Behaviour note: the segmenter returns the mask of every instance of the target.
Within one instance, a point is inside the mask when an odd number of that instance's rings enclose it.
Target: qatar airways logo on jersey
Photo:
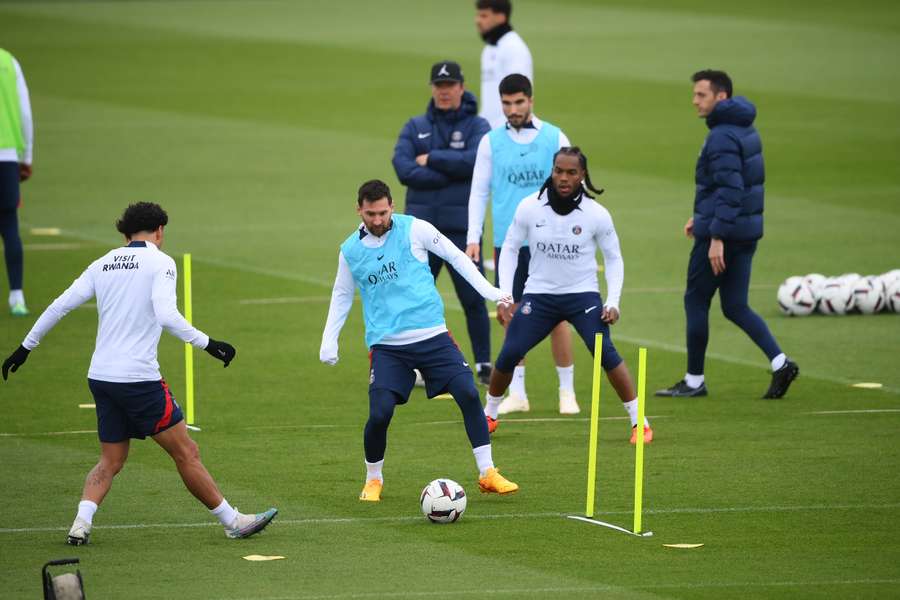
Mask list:
[[[366,278],[370,284],[375,285],[398,279],[399,275],[394,261],[390,261],[379,268],[379,269],[368,274]]]
[[[135,262],[136,255],[122,255],[113,257],[113,262],[102,265],[102,272],[121,270],[133,270],[139,268],[139,263]]]
[[[552,259],[572,261],[577,259],[580,254],[580,246],[576,244],[553,242],[537,242],[534,247],[548,258]]]
[[[533,163],[528,165],[523,165],[515,167],[509,167],[505,170],[504,177],[508,184],[524,188],[533,187],[538,188],[547,178],[547,173],[545,168],[541,168],[536,164]]]

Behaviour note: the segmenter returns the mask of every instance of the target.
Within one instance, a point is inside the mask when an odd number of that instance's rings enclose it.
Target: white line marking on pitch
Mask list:
[[[282,304],[305,303],[324,303],[330,301],[330,296],[305,296],[303,297],[285,297],[265,298],[247,299],[239,300],[237,304],[246,305],[275,305]]]
[[[54,436],[63,435],[86,434],[90,434],[97,433],[97,430],[75,430],[73,431],[41,432],[27,433],[0,433],[0,437],[15,437],[38,436]]]
[[[900,412],[900,409],[856,409],[854,410],[843,410],[823,411],[807,412],[801,414],[814,415],[826,415],[849,414],[858,414],[881,413],[896,413]]]
[[[777,512],[804,512],[850,510],[892,510],[900,508],[900,503],[882,504],[832,505],[723,507],[710,507],[655,509],[644,510],[644,514],[654,515]],[[300,519],[278,519],[274,522],[279,525],[327,525],[379,523],[416,522],[424,520],[421,515],[407,516],[373,517],[323,517]],[[174,529],[211,527],[220,525],[213,521],[187,523],[160,523],[95,525],[96,529],[124,530],[168,528]],[[541,519],[567,517],[572,513],[552,512],[538,512],[536,513],[516,513],[485,515],[467,514],[466,520]],[[0,528],[0,534],[64,531],[69,530],[67,526],[57,526],[14,528]],[[596,515],[633,515],[631,510],[599,511]]]

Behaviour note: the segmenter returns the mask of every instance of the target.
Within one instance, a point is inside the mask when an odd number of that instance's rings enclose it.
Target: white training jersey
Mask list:
[[[598,249],[603,253],[607,291],[604,306],[618,309],[624,278],[624,265],[618,239],[610,213],[602,205],[585,196],[578,207],[568,215],[560,215],[551,208],[544,192],[540,198],[536,192],[521,201],[503,244],[499,264],[500,290],[511,293],[520,248],[527,240],[531,254],[524,294],[557,294],[599,292],[596,255]]]
[[[16,148],[0,148],[0,162],[17,162],[31,165],[33,160],[33,147],[34,143],[33,124],[29,93],[21,66],[14,57],[13,62],[16,78],[16,87],[19,103],[21,126],[25,146],[21,157]]]
[[[481,59],[481,108],[480,115],[490,123],[492,129],[501,126],[507,121],[502,109],[499,91],[499,85],[502,79],[508,75],[518,73],[527,76],[534,86],[532,56],[526,44],[516,31],[509,31],[500,38],[496,45],[486,44],[482,52]]]
[[[88,374],[88,378],[110,382],[156,381],[161,379],[157,357],[157,348],[163,328],[183,341],[201,349],[208,345],[209,337],[189,324],[177,309],[177,271],[175,261],[150,242],[133,242],[129,246],[116,248],[91,264],[41,315],[22,343],[30,351],[69,312],[95,296],[99,318],[95,349]]]

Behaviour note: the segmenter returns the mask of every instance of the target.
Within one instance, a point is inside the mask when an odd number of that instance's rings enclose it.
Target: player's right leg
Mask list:
[[[67,537],[67,543],[71,545],[83,545],[88,543],[92,527],[93,517],[111,487],[113,479],[122,469],[127,458],[131,441],[127,438],[122,441],[113,443],[101,442],[101,456],[99,461],[91,470],[86,477],[81,498],[75,519]]]
[[[19,231],[18,216],[17,212],[20,199],[19,168],[18,162],[2,161],[0,165],[0,234],[3,240],[6,266],[10,293],[9,298],[9,305],[12,316],[26,316],[29,312],[26,307],[22,287],[24,266],[23,259],[23,248]]]

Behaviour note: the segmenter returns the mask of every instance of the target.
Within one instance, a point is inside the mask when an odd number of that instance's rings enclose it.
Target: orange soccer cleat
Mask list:
[[[504,495],[516,492],[519,488],[519,486],[503,477],[496,468],[489,468],[484,476],[479,479],[479,484],[480,490],[484,493],[496,493]]]
[[[653,430],[648,426],[644,426],[644,444],[653,442]],[[637,444],[637,426],[633,426],[630,441],[631,444]]]
[[[382,480],[376,479],[369,479],[366,483],[359,497],[359,501],[376,502],[380,501],[380,497],[383,486]]]

